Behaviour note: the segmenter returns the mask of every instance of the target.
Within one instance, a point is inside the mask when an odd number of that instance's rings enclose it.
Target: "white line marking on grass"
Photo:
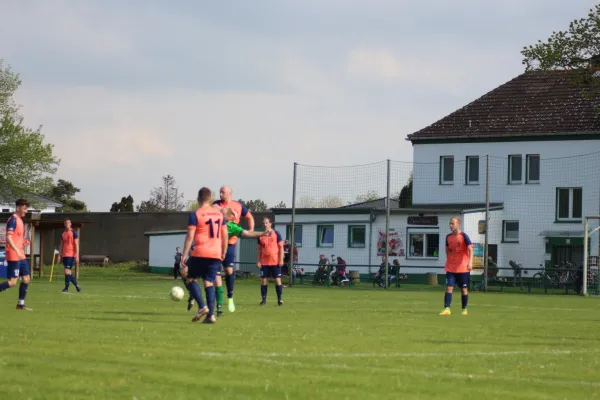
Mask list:
[[[600,388],[600,383],[595,381],[571,380],[559,380],[552,378],[547,379],[509,376],[498,374],[491,372],[487,375],[462,373],[443,371],[427,371],[410,368],[379,367],[375,366],[354,367],[343,364],[328,363],[324,364],[315,364],[311,365],[307,362],[274,360],[268,357],[259,357],[254,354],[250,355],[242,353],[230,353],[202,352],[198,355],[209,357],[229,358],[235,359],[239,361],[243,361],[273,365],[305,367],[312,369],[322,367],[333,369],[337,371],[342,370],[367,371],[381,371],[387,373],[392,373],[420,375],[427,377],[437,376],[439,377],[456,378],[486,381],[493,380],[509,382],[538,383],[546,385],[564,386],[569,385],[587,386],[596,388]],[[442,354],[450,356],[455,353],[418,353],[428,355],[437,355]],[[533,354],[537,352],[520,352],[523,353]],[[312,357],[315,355],[304,355],[307,357]],[[326,353],[318,356],[328,356]],[[276,353],[266,354],[269,356]],[[404,353],[407,355],[415,353]]]
[[[591,350],[565,350],[519,351],[505,351],[487,352],[483,351],[449,352],[408,352],[386,353],[267,353],[263,356],[272,358],[287,357],[294,358],[298,357],[305,358],[401,358],[448,357],[463,356],[473,357],[471,356],[497,357],[517,355],[568,355],[573,354],[596,353],[600,350]],[[254,355],[250,353],[234,353],[202,352],[199,354],[211,357],[223,356],[224,357],[250,357]]]

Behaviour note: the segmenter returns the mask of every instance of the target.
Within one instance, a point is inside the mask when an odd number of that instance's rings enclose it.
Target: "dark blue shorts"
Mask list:
[[[14,279],[19,277],[28,276],[30,275],[30,271],[29,264],[28,260],[12,261],[7,261],[7,279]]]
[[[234,267],[235,255],[236,244],[228,244],[227,252],[223,261],[223,266],[226,268],[232,268]]]
[[[268,277],[277,278],[281,278],[281,267],[277,266],[262,266],[261,269],[261,277],[264,278],[270,278]]]
[[[468,288],[470,279],[470,272],[458,273],[446,272],[446,287],[452,287],[457,286],[461,288]]]
[[[70,269],[73,267],[75,259],[75,257],[63,257],[62,259],[64,268],[66,268]]]
[[[219,259],[206,258],[194,257],[193,256],[188,259],[187,263],[188,267],[188,271],[187,278],[192,279],[198,279],[200,278],[207,282],[214,283],[218,270],[219,271],[221,264],[221,260]]]

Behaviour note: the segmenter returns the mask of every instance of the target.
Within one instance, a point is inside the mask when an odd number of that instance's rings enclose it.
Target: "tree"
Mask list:
[[[18,116],[18,112],[19,106],[14,101],[13,96],[14,94],[21,84],[18,74],[14,73],[9,66],[3,69],[3,60],[0,58],[0,116],[4,117],[8,116],[16,119]]]
[[[244,205],[247,209],[252,211],[255,212],[265,212],[269,211],[269,207],[268,206],[264,201],[260,199],[245,201],[241,199],[238,199],[238,203],[239,202]]]
[[[600,69],[600,5],[597,5],[589,11],[588,16],[571,22],[567,31],[556,31],[543,43],[540,39],[535,45],[525,46],[521,52],[523,58],[522,62],[526,67],[527,71],[537,70],[541,71],[564,70],[574,70],[582,73],[568,75],[573,83],[581,84],[584,96],[591,94],[600,88],[600,79],[593,79],[593,74]]]
[[[185,208],[188,211],[192,211],[197,210],[200,206],[200,205],[196,198],[195,200],[188,200]],[[211,205],[216,199],[217,201],[219,191],[215,191],[211,191]]]
[[[161,208],[161,206],[151,200],[146,200],[148,201],[143,201],[136,207],[136,211],[139,212],[164,212],[165,210]]]
[[[183,202],[183,193],[179,193],[174,176],[167,175],[162,177],[163,185],[155,188],[151,191],[151,195],[149,200],[141,202],[137,209],[138,212],[165,212],[182,211],[186,208]]]
[[[413,172],[411,171],[409,178],[407,182],[400,192],[399,196],[399,204],[400,208],[408,208],[412,207],[412,202],[413,180]]]
[[[281,201],[278,204],[273,207],[274,208],[279,208],[279,209],[283,208],[287,208],[287,206],[285,202]]]
[[[338,208],[344,206],[343,202],[339,196],[336,196],[333,195],[325,197],[324,198],[319,201],[318,200],[317,206],[320,208]]]
[[[56,212],[87,212],[87,207],[85,202],[75,199],[75,195],[80,192],[80,189],[70,182],[63,179],[58,179],[57,183],[52,185],[52,187],[46,192],[43,194],[64,204],[62,207],[57,208]]]
[[[19,108],[14,101],[13,96],[21,83],[19,75],[11,71],[10,67],[3,68],[3,60],[0,58],[0,199],[5,201],[12,200],[16,197],[25,197],[26,193],[46,193],[52,186],[53,181],[51,177],[56,171],[59,161],[53,154],[53,146],[46,143],[40,129],[32,130],[23,125],[24,118],[17,113]]]
[[[298,199],[296,206],[298,208],[312,208],[316,207],[316,203],[314,199],[311,197],[302,197]]]
[[[376,200],[381,198],[377,192],[373,190],[369,190],[367,193],[360,195],[357,196],[353,204],[359,203],[363,203]]]
[[[134,201],[131,195],[128,195],[128,197],[122,197],[121,201],[119,203],[115,202],[113,203],[111,207],[110,212],[133,212],[134,210]]]

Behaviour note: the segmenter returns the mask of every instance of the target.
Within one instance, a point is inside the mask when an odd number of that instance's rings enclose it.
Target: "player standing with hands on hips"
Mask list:
[[[467,316],[468,290],[470,278],[470,272],[473,266],[473,245],[468,235],[461,231],[461,219],[457,217],[453,217],[449,224],[451,232],[446,238],[446,262],[445,266],[446,274],[446,291],[444,299],[444,309],[439,315],[451,315],[450,305],[451,305],[454,286],[459,285],[462,295],[462,315]]]

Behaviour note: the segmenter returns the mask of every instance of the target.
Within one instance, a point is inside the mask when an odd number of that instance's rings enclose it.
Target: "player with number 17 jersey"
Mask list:
[[[222,213],[217,209],[211,206],[208,206],[200,208],[189,215],[188,227],[195,227],[195,233],[193,241],[193,250],[191,256],[193,257],[215,259],[221,260],[223,255],[223,243],[222,234],[224,231],[227,236],[227,227],[224,222]]]

